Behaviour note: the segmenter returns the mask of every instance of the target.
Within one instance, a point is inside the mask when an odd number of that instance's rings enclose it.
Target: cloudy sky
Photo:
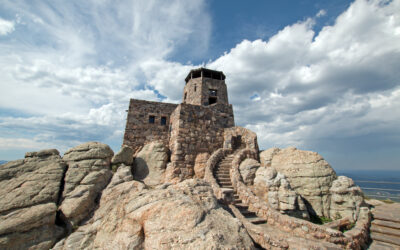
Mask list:
[[[360,0],[242,1],[220,0],[151,0],[113,1],[109,0],[77,1],[36,1],[2,0],[0,7],[0,160],[11,160],[23,157],[24,152],[46,148],[58,148],[62,153],[67,149],[85,141],[99,141],[109,144],[116,152],[121,146],[129,98],[180,103],[185,77],[190,69],[202,66],[223,71],[226,75],[230,101],[234,106],[236,124],[257,132],[260,148],[296,146],[301,149],[317,151],[337,170],[356,169],[400,169],[400,0]]]

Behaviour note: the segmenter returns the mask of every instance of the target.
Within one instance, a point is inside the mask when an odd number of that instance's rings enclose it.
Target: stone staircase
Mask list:
[[[221,188],[228,188],[233,190],[233,195],[234,199],[233,204],[241,213],[248,221],[254,224],[261,224],[266,222],[266,220],[257,216],[254,212],[249,211],[247,205],[243,204],[238,195],[234,190],[231,182],[230,175],[230,170],[232,161],[234,157],[231,153],[231,155],[227,155],[224,159],[222,159],[215,169],[214,176]]]
[[[369,248],[370,249],[400,249],[400,204],[399,203],[395,204],[391,204],[376,206],[372,213],[373,215],[373,221],[371,222],[370,233],[371,238],[373,241]]]
[[[215,165],[212,173],[215,180],[220,187],[220,189],[228,193],[233,194],[233,200],[229,206],[235,216],[241,220],[251,236],[258,249],[333,249],[340,249],[342,248],[332,243],[321,241],[323,240],[310,239],[306,239],[292,234],[282,230],[280,227],[269,225],[265,219],[257,216],[254,212],[248,210],[248,205],[243,203],[233,186],[230,175],[230,171],[234,157],[234,155],[232,154],[227,155]]]

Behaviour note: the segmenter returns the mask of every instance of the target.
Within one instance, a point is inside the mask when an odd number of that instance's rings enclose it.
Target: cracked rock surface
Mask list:
[[[57,204],[59,197],[60,188],[66,166],[56,149],[50,149],[37,152],[32,152],[26,153],[25,159],[18,160],[10,162],[1,166],[0,173],[0,249],[26,249],[30,248],[41,249],[48,249],[55,243],[57,239],[63,235],[64,229],[56,225],[56,216]]]
[[[65,183],[62,195],[62,202],[59,209],[61,211],[63,220],[70,226],[75,227],[93,211],[96,205],[96,200],[108,183],[112,175],[110,168],[111,159],[114,153],[108,145],[96,142],[89,142],[70,149],[64,154],[63,159],[68,164],[68,169],[65,178]]]
[[[86,248],[91,249],[95,248],[106,249],[253,249],[253,243],[240,222],[219,206],[211,188],[205,181],[193,179],[185,181],[175,185],[164,184],[148,190],[143,183],[133,180],[129,167],[123,165],[118,168],[107,188],[103,192],[99,206],[92,218],[65,239],[56,244],[55,249],[76,249]]]
[[[308,210],[319,216],[329,217],[330,199],[330,194],[329,190],[333,182],[336,178],[336,173],[328,163],[322,156],[315,152],[299,150],[293,147],[290,147],[274,153],[271,162],[271,166],[279,172],[284,174],[289,182],[294,191],[295,191],[303,197],[308,205]]]

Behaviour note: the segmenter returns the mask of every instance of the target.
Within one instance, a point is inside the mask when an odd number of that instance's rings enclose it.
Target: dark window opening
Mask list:
[[[187,95],[187,93],[185,93],[184,96],[184,101],[186,101]]]
[[[196,92],[197,88],[196,84],[195,86],[194,84],[194,92]]]
[[[206,78],[212,78],[212,73],[208,71],[203,71],[203,77]]]
[[[199,71],[197,72],[193,72],[192,77],[193,78],[197,78],[201,77],[201,72]]]
[[[160,125],[161,124],[162,125],[166,125],[167,122],[167,118],[165,117],[161,117]]]
[[[209,95],[213,97],[216,97],[217,95],[217,90],[210,89],[209,91]]]
[[[151,116],[153,115],[149,116],[149,122],[150,124],[154,124],[155,122],[155,116]]]
[[[216,103],[217,103],[217,97],[209,97],[209,105]]]
[[[221,80],[221,78],[222,78],[220,73],[213,73],[212,75],[212,79]]]

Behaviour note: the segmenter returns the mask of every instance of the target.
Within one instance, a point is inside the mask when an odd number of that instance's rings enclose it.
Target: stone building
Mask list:
[[[255,136],[245,136],[251,133],[245,129],[235,127],[233,109],[228,100],[227,88],[223,72],[202,68],[190,70],[185,80],[182,104],[172,104],[131,99],[128,112],[123,144],[132,147],[136,152],[142,148],[144,144],[153,141],[161,141],[169,148],[171,157],[170,171],[173,178],[185,179],[193,177],[195,160],[199,154],[212,154],[215,150],[225,147],[241,148],[246,146],[258,148]]]

